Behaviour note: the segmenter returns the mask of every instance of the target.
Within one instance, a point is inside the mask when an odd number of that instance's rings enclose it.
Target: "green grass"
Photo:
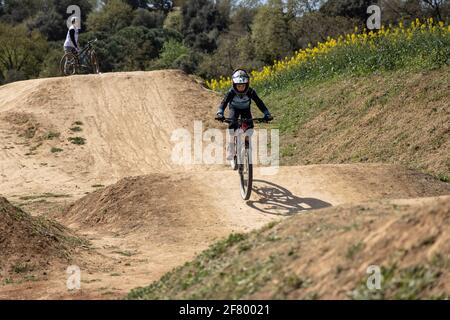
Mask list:
[[[83,129],[79,126],[75,126],[73,127],[72,127],[69,129],[73,132],[81,132],[82,130]]]
[[[33,270],[33,266],[26,263],[18,263],[12,267],[14,273],[18,274],[21,273],[25,273],[29,272]]]
[[[400,70],[427,70],[439,68],[450,64],[450,32],[423,33],[418,32],[409,40],[402,38],[395,41],[384,39],[376,41],[374,46],[364,45],[351,45],[335,48],[328,53],[317,56],[315,60],[308,61],[270,78],[266,81],[257,83],[256,88],[260,93],[267,94],[291,86],[331,79],[336,76],[362,76],[376,73],[389,72]]]
[[[64,198],[71,197],[70,195],[64,194],[45,193],[42,194],[26,196],[22,196],[18,198],[21,200],[32,200],[44,198]]]
[[[303,63],[285,72],[280,73],[263,82],[256,82],[255,87],[275,118],[271,126],[280,129],[280,146],[281,164],[288,165],[319,163],[376,162],[397,163],[434,176],[445,182],[449,181],[448,166],[443,158],[449,156],[437,151],[444,149],[448,138],[442,125],[450,120],[444,111],[448,94],[448,75],[450,63],[450,32],[423,33],[417,32],[411,40],[401,39],[397,41],[387,40],[378,40],[373,48],[365,45],[351,45],[337,48],[308,62]],[[395,136],[390,136],[390,132],[396,132],[394,126],[384,119],[383,114],[391,113],[391,118],[405,119],[411,114],[410,110],[422,111],[430,105],[429,115],[421,114],[422,118],[412,119],[403,132]],[[413,124],[419,121],[435,123],[435,127],[421,135],[424,139],[416,137],[418,127]],[[366,127],[381,137],[377,140],[364,132]],[[357,130],[362,131],[359,137],[346,134]],[[338,136],[343,136],[339,141],[331,141]],[[317,153],[315,149],[323,149],[322,155]],[[426,78],[421,81],[418,74]],[[416,79],[414,84],[410,79]]]
[[[84,145],[86,141],[86,139],[81,137],[69,137],[68,140],[73,144],[80,145]]]
[[[57,147],[53,147],[50,149],[51,153],[58,153],[63,151],[63,149]]]
[[[51,140],[55,138],[57,138],[61,135],[59,134],[61,133],[57,132],[50,131],[48,132],[42,137],[46,140]]]
[[[119,254],[123,256],[130,257],[136,254],[136,253],[131,251],[125,250],[121,251],[115,251],[113,252]]]
[[[228,250],[236,245],[241,245],[247,238],[249,234],[233,233],[226,238],[215,243],[202,253],[193,261],[174,269],[170,272],[166,273],[160,280],[153,283],[149,286],[144,288],[137,288],[131,291],[128,296],[129,299],[157,299],[164,298],[167,293],[164,291],[167,283],[171,284],[170,290],[181,291],[202,284],[203,279],[209,275],[212,269],[214,269],[213,261],[225,257]],[[264,263],[255,266],[250,270],[248,270],[240,275],[240,279],[248,281],[247,285],[243,284],[245,288],[236,291],[237,295],[242,294],[247,291],[247,286],[253,283],[247,280],[250,274],[260,275],[264,275],[263,270],[268,266]],[[199,288],[200,291],[194,292],[190,298],[195,299],[203,298],[208,294],[213,293],[209,286],[214,284],[205,285],[205,288]],[[239,279],[230,279],[231,282],[239,281]]]
[[[445,76],[450,70],[449,66],[434,70],[415,71],[407,70],[385,71],[377,74],[361,75],[335,75],[324,80],[296,81],[276,90],[268,90],[261,96],[276,120],[270,126],[280,129],[280,160],[282,165],[299,165],[323,163],[379,162],[400,164],[425,173],[431,174],[445,182],[449,180],[447,157],[446,152],[437,152],[444,148],[447,140],[444,125],[449,119],[445,112],[446,95],[442,95],[448,85]],[[418,137],[418,128],[413,124],[419,121],[435,124],[433,130],[422,129],[424,139]],[[410,122],[402,124],[405,130],[398,130],[395,123],[386,121],[386,117],[396,118],[400,120],[411,119]],[[429,104],[435,107],[427,110]],[[414,114],[407,110],[415,110]]]
[[[347,249],[346,256],[349,259],[353,259],[357,253],[359,253],[364,247],[364,243],[360,241],[361,242],[356,243],[352,245]]]
[[[366,283],[367,279],[366,278],[362,279],[360,285],[349,293],[350,298],[357,300],[378,300],[383,299],[410,300],[416,300],[420,298],[421,294],[427,290],[433,288],[436,284],[442,272],[429,265],[418,265],[406,268],[400,269],[393,265],[390,266],[381,268],[382,278],[380,290],[368,288]],[[450,299],[449,295],[443,291],[443,292],[435,296],[430,297],[430,299]]]

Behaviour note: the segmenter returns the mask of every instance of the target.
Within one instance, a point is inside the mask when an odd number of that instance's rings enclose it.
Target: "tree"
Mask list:
[[[255,48],[256,54],[256,58],[266,63],[272,63],[274,59],[279,59],[291,53],[292,47],[289,38],[288,25],[283,12],[283,5],[281,0],[270,0],[268,5],[261,7],[256,14],[252,27],[252,38]]]
[[[161,51],[160,56],[158,62],[159,67],[165,68],[169,68],[173,67],[176,60],[183,56],[190,54],[189,48],[183,45],[181,41],[178,41],[174,39],[170,39],[165,42]]]
[[[443,16],[442,15],[442,8],[444,7],[444,3],[449,1],[447,0],[422,0],[423,3],[429,8],[430,8],[434,16],[437,20],[442,20]]]
[[[367,8],[375,2],[377,2],[373,0],[329,0],[319,9],[323,14],[331,16],[344,16],[348,18],[356,18],[361,21],[365,21],[367,17]]]
[[[27,31],[26,27],[22,25],[13,26],[1,23],[0,24],[0,71],[7,82],[16,80],[17,75],[21,78],[30,78],[38,76],[40,70],[40,66],[48,49],[48,45],[44,37],[37,31],[33,31],[30,35]]]
[[[126,27],[130,26],[134,16],[132,8],[126,3],[122,0],[109,0],[104,7],[103,7],[97,12],[93,12],[89,14],[87,21],[88,26],[91,31],[95,31],[106,32],[112,34]]]
[[[181,13],[178,9],[177,11],[172,11],[168,13],[166,18],[164,21],[164,28],[176,30],[178,32],[182,33],[183,23],[183,18]]]
[[[54,8],[53,8],[46,12],[40,10],[35,17],[26,25],[30,31],[37,30],[43,35],[50,41],[55,41],[64,39],[67,33],[67,29],[65,21],[61,15],[56,12]]]
[[[146,8],[148,2],[149,4],[150,0],[125,0],[125,1],[128,5],[132,7],[133,10],[140,8]]]
[[[186,44],[201,52],[213,52],[217,47],[216,40],[220,32],[224,32],[228,26],[228,16],[225,15],[223,7],[223,2],[218,0],[214,2],[211,0],[188,0],[182,8],[183,24],[183,36],[184,34]]]
[[[65,34],[67,32],[66,19],[72,14],[67,12],[67,8],[71,5],[75,4],[80,7],[81,13],[81,27],[84,32],[86,29],[86,25],[85,23],[89,14],[91,13],[94,7],[94,3],[97,1],[87,0],[76,0],[78,1],[70,0],[45,0],[53,2],[53,7],[57,14],[58,14],[65,20],[61,24]],[[52,8],[50,7],[43,9],[44,13],[48,12]]]
[[[104,34],[90,33],[83,35],[86,40],[94,36],[101,36],[95,48],[101,62],[102,71],[122,71],[145,70],[151,60],[158,58],[160,52],[163,47],[164,43],[170,39],[174,39],[178,41],[182,41],[180,33],[170,30],[157,28],[150,29],[140,26],[129,26],[108,37],[104,37]]]
[[[1,20],[8,23],[12,24],[16,24],[20,23],[34,15],[38,11],[43,7],[47,0],[4,0],[2,7],[3,15],[1,16]]]
[[[131,25],[136,26],[143,26],[150,29],[153,28],[158,28],[162,27],[165,19],[165,16],[163,12],[159,11],[151,12],[146,9],[138,8],[140,9],[135,10],[134,17],[132,21]]]

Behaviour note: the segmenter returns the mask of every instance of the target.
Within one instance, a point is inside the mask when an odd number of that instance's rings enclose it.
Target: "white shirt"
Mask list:
[[[75,27],[73,24],[69,29],[66,36],[66,39],[64,43],[64,47],[69,47],[76,48],[72,41],[70,37],[70,30],[75,30],[75,39],[78,46],[78,39],[79,29],[75,28]]]

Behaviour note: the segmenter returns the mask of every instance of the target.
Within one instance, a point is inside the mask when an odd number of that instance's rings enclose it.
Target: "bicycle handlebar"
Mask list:
[[[258,118],[242,119],[226,118],[221,119],[215,119],[218,121],[228,123],[239,123],[253,121],[259,123],[267,123],[271,121],[264,118]]]
[[[87,45],[85,47],[78,51],[77,55],[79,56],[89,49],[91,47],[92,43],[97,42],[98,39],[96,37],[95,39],[88,41]]]

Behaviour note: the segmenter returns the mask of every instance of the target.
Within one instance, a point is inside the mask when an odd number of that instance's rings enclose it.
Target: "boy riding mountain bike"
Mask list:
[[[251,100],[255,101],[256,104],[259,109],[264,115],[264,121],[271,121],[273,118],[264,103],[259,97],[254,89],[249,86],[250,82],[250,78],[247,72],[242,69],[236,69],[232,75],[232,81],[233,85],[231,89],[227,92],[218,109],[215,119],[221,121],[225,120],[224,112],[228,104],[230,105],[229,119],[237,120],[229,124],[229,131],[230,133],[237,129],[237,121],[240,117],[243,119],[252,119],[251,108]],[[233,152],[234,148],[234,139],[229,139],[229,143],[227,147],[227,160],[232,160],[234,156]],[[254,127],[253,121],[249,120],[247,124],[249,129]]]

